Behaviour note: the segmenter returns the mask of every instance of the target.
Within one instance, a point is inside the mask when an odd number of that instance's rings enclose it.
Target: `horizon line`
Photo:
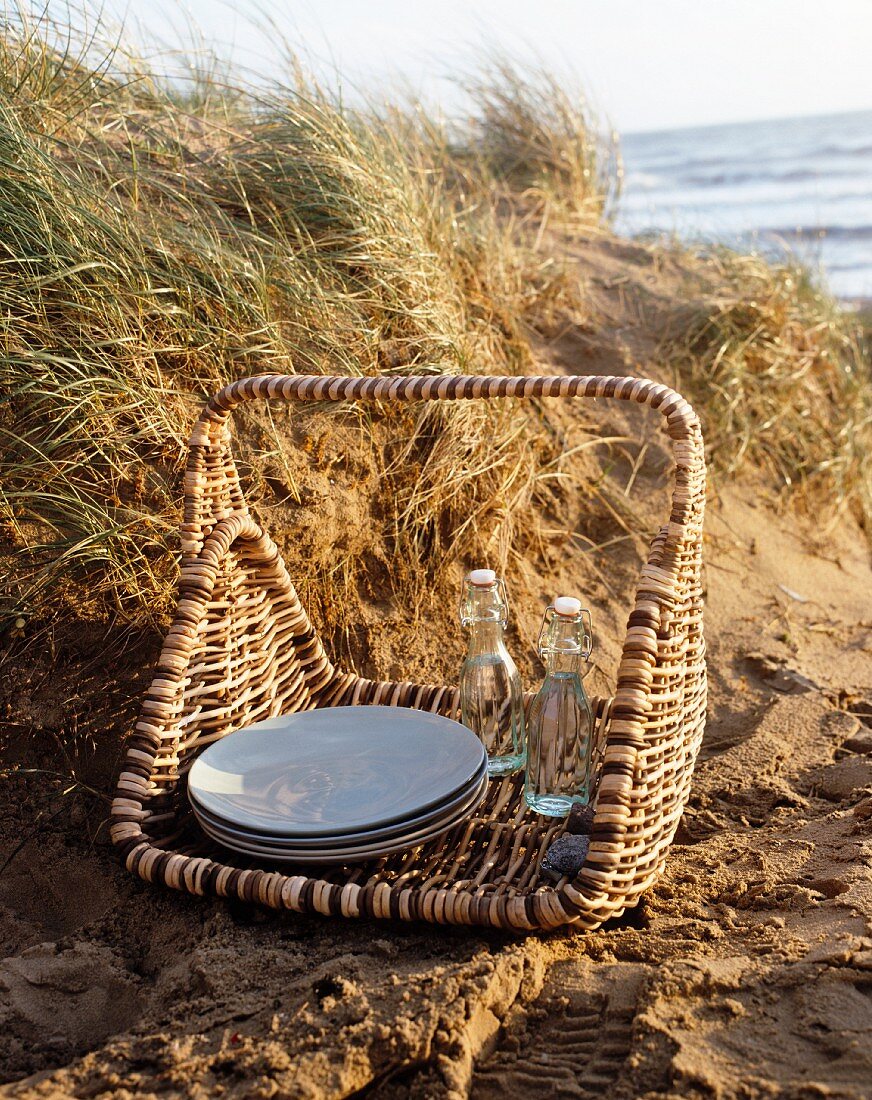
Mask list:
[[[674,125],[662,125],[624,130],[616,126],[609,126],[618,132],[619,138],[697,130],[714,129],[722,127],[763,123],[769,123],[840,117],[846,115],[872,113],[872,104],[864,107],[857,107],[808,113],[727,119],[715,122],[704,122]]]

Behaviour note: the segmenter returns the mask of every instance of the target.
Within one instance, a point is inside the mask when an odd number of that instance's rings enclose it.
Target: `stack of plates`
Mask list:
[[[424,712],[395,707],[365,706],[329,708],[269,719],[216,741],[197,758],[190,771],[188,788],[192,809],[204,832],[220,844],[246,855],[303,864],[345,863],[373,859],[427,842],[467,819],[483,801],[487,788],[487,756],[481,743],[469,729],[450,719]]]

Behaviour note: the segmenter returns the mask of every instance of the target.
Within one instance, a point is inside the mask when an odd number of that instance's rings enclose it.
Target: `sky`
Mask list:
[[[401,81],[452,112],[462,101],[448,74],[474,67],[483,50],[498,48],[580,81],[601,117],[622,133],[872,108],[872,0],[319,0],[186,0],[102,0],[106,15],[124,22],[132,39],[150,38],[174,49],[190,44],[192,26],[223,55],[256,74],[271,77],[281,75],[281,37],[306,56],[319,75],[339,75],[350,88],[370,88]],[[63,16],[66,0],[47,0],[50,13]]]

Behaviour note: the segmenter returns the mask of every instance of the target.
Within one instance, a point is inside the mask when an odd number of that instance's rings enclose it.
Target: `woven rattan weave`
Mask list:
[[[551,928],[573,922],[589,930],[633,905],[659,876],[687,796],[704,723],[706,689],[700,577],[705,475],[702,441],[697,417],[684,398],[661,384],[628,377],[312,377],[267,375],[231,383],[211,399],[192,435],[186,477],[179,604],[129,748],[112,809],[112,835],[128,868],[147,880],[196,894],[232,897],[281,909],[339,915],[484,925],[521,930]],[[554,882],[539,873],[542,854],[564,825],[525,810],[521,776],[492,781],[486,802],[473,819],[423,847],[370,863],[303,875],[229,854],[199,833],[188,808],[184,778],[197,751],[227,733],[276,714],[337,705],[378,704],[418,708],[458,717],[458,691],[453,687],[367,680],[333,667],[297,596],[276,546],[248,513],[230,447],[229,415],[239,403],[260,398],[307,402],[491,399],[502,398],[614,398],[650,406],[664,415],[676,465],[671,515],[652,542],[630,615],[613,697],[595,701],[597,720],[605,739],[604,763],[588,860],[575,879]]]

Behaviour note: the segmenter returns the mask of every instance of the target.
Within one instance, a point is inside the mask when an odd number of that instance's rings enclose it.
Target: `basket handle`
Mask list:
[[[182,535],[184,554],[197,553],[207,532],[217,520],[247,509],[230,452],[226,422],[235,407],[258,398],[302,402],[454,400],[512,398],[612,398],[648,406],[660,412],[666,419],[666,430],[673,442],[676,476],[669,521],[659,546],[658,567],[670,574],[677,570],[686,528],[695,523],[704,489],[705,470],[702,439],[697,415],[685,399],[669,387],[644,378],[607,376],[383,376],[375,377],[268,375],[249,377],[229,384],[212,396],[191,434],[185,482],[185,511]]]

